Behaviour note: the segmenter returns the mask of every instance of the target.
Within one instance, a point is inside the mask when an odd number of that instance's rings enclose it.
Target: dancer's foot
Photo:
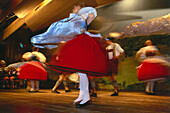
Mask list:
[[[39,92],[39,89],[36,89],[35,92]]]
[[[29,93],[34,92],[35,92],[35,89],[31,88],[28,92],[31,92]]]
[[[150,95],[154,95],[156,94],[152,91],[150,91]]]
[[[66,94],[68,92],[71,92],[70,88],[69,90],[65,90]]]
[[[147,94],[151,93],[149,91],[145,91],[146,95]]]
[[[111,94],[111,96],[118,96],[118,92],[113,92],[115,93]]]
[[[84,104],[89,101],[90,101],[90,98],[83,98],[83,100],[78,104]]]
[[[54,90],[50,91],[53,93],[59,93],[57,94],[61,93],[56,90],[52,91]]]
[[[30,91],[31,89],[30,85],[29,87],[28,85],[26,88],[27,91]]]
[[[115,88],[114,91],[113,95],[112,93],[111,96],[118,96],[119,90],[118,88]]]
[[[76,108],[80,108],[86,106],[86,105],[90,105],[91,103],[90,98],[89,100],[85,102],[85,100],[82,104],[82,100],[79,104],[76,104]]]
[[[154,95],[156,94],[152,91],[148,91],[150,92],[145,92],[146,94],[150,95]]]
[[[97,93],[93,93],[89,96],[92,97],[97,97]]]
[[[76,104],[83,100],[83,97],[78,97],[76,100],[75,99],[73,104]]]

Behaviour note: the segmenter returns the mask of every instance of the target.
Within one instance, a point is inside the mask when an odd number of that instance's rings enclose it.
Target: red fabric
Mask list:
[[[149,59],[147,59],[143,61],[141,65],[138,69],[138,79],[141,80],[146,80],[158,78],[162,78],[168,76],[170,76],[169,67],[168,65],[164,64],[165,63],[161,61],[163,60],[156,59],[157,61],[158,62],[153,62],[153,59],[151,58]]]
[[[51,67],[57,71],[59,72],[66,73],[66,72],[70,73],[77,72],[81,72],[89,74],[93,76],[107,76],[107,64],[108,60],[106,52],[103,44],[102,43],[101,39],[97,38],[93,38],[85,34],[81,34],[74,39],[69,41],[58,50],[54,53],[49,63],[50,67]],[[57,55],[59,58],[59,60],[56,60]]]
[[[18,78],[21,79],[26,79],[41,80],[47,80],[47,72],[41,63],[36,61],[31,61],[27,63],[26,63],[20,67]]]

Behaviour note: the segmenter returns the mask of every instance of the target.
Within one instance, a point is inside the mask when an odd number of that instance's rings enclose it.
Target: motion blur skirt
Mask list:
[[[76,72],[80,72],[88,74],[91,76],[101,77],[102,76],[108,76],[107,71],[107,67],[108,59],[105,48],[104,43],[101,38],[91,37],[89,35],[85,34],[80,34],[82,35],[79,35],[75,38],[69,41],[61,47],[59,47],[57,51],[53,54],[51,59],[49,63],[49,66],[53,69],[59,72],[69,74]]]
[[[166,61],[161,59],[155,58],[149,58],[145,60],[144,60],[139,67],[137,71],[138,73],[138,78],[141,82],[142,79],[142,81],[159,79],[166,78],[170,76],[170,72],[169,63]]]
[[[36,61],[28,61],[30,62],[26,63],[20,67],[18,78],[20,79],[24,79],[39,80],[47,80],[47,72],[41,63]]]

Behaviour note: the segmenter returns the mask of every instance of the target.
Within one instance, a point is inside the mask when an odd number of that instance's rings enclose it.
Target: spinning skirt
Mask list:
[[[59,72],[69,74],[69,73],[80,72],[85,73],[91,76],[101,77],[102,76],[108,76],[107,71],[107,67],[108,59],[104,44],[105,43],[101,38],[91,37],[89,35],[85,34],[80,34],[82,35],[79,35],[75,38],[69,41],[57,50],[53,55],[49,63],[50,67],[55,70]]]
[[[149,58],[145,60],[144,60],[139,67],[137,71],[138,75],[138,79],[141,81],[142,80],[148,80],[160,78],[164,78],[170,76],[170,70],[168,62],[165,61],[157,58]]]
[[[31,61],[27,63],[26,63],[20,67],[18,78],[21,79],[25,79],[40,80],[47,80],[47,72],[41,63],[36,61]]]

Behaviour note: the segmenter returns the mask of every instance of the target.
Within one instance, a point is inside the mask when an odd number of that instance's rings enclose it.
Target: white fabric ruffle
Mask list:
[[[83,7],[85,8],[81,8],[78,13],[78,15],[81,15],[83,17],[81,18],[87,19],[89,14],[94,14],[96,18],[97,14],[97,12],[95,8],[91,7]]]

